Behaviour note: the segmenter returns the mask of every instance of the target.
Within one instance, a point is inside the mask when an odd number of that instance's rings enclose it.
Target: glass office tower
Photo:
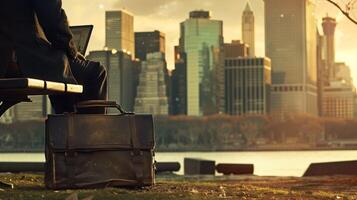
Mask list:
[[[282,118],[285,114],[296,113],[307,113],[317,115],[317,83],[316,36],[316,21],[314,13],[315,5],[313,0],[264,0],[265,4],[265,15],[266,53],[267,57],[271,58],[272,64],[272,82],[273,86],[272,91],[272,110],[273,114],[279,114]]]
[[[226,113],[232,115],[261,114],[269,114],[270,110],[270,97],[271,75],[271,62],[269,58],[249,58],[238,57],[234,58],[225,58],[225,109]]]
[[[187,78],[187,114],[195,116],[217,113],[219,105],[217,105],[217,92],[216,93],[217,84],[221,84],[221,77],[217,77],[217,75],[223,75],[217,71],[221,68],[220,54],[223,43],[223,22],[218,20],[212,20],[208,11],[192,11],[190,14],[190,18],[181,23],[180,49],[186,54]]]
[[[122,10],[118,10],[116,11],[106,11],[105,17],[105,21],[106,25],[105,26],[106,34],[105,40],[106,46],[109,50],[114,49],[118,51],[124,51],[131,55],[135,59],[135,49],[134,26],[134,18],[132,14],[126,11]]]

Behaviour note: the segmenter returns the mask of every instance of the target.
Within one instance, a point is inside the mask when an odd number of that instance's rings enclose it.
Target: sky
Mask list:
[[[105,11],[123,9],[128,11],[134,15],[134,31],[149,31],[158,30],[165,33],[166,37],[166,57],[169,69],[174,68],[174,46],[178,44],[180,28],[179,27],[180,22],[186,20],[190,11],[200,9],[211,11],[213,19],[223,20],[224,24],[224,38],[225,42],[241,39],[241,16],[246,4],[248,0],[89,0],[63,0],[63,6],[67,13],[71,25],[94,24],[94,31],[89,46],[89,50],[99,50],[104,48],[105,40]],[[316,16],[321,34],[321,19],[328,13],[329,16],[337,18],[338,24],[336,30],[336,62],[345,62],[350,66],[355,84],[357,86],[357,26],[344,17],[339,11],[324,0],[316,0]],[[264,0],[249,0],[253,11],[255,15],[256,27],[256,52],[257,56],[265,56],[264,33]],[[355,10],[355,15],[357,18],[357,10]],[[336,0],[342,2],[347,0]]]

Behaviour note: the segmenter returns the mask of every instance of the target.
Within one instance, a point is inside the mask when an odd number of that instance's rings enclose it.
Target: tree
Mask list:
[[[325,0],[330,3],[336,7],[351,21],[355,24],[357,25],[357,19],[352,16],[354,11],[355,11],[357,4],[357,0],[353,0],[345,1],[342,3],[339,2],[342,0]]]

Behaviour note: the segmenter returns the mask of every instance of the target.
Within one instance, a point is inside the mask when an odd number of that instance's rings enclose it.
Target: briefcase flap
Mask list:
[[[46,123],[48,139],[51,147],[55,150],[84,150],[127,149],[134,149],[149,150],[154,148],[154,134],[153,119],[151,115],[96,115],[87,115],[83,114],[79,115],[73,114],[65,114],[63,115],[50,115]]]

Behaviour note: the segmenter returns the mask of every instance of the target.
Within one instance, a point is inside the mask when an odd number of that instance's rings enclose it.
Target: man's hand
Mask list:
[[[86,60],[84,56],[79,52],[77,52],[76,58],[78,58],[80,60],[85,61]]]

